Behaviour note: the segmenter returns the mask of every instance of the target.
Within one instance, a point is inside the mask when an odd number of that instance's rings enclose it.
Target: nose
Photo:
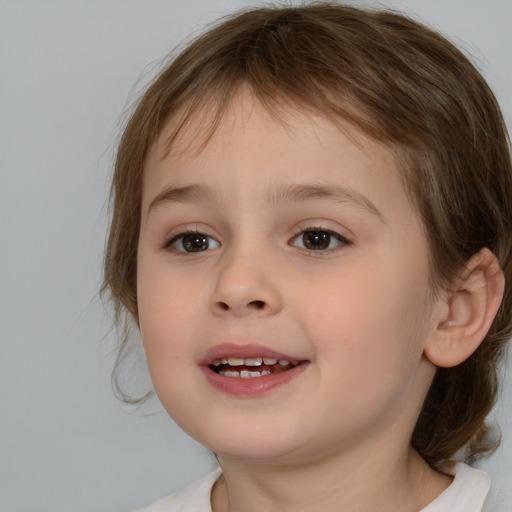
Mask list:
[[[262,317],[274,315],[282,309],[282,298],[277,281],[276,276],[272,271],[269,263],[259,259],[254,255],[250,257],[239,254],[233,254],[217,269],[212,293],[210,299],[210,307],[215,315],[241,317],[252,315]]]

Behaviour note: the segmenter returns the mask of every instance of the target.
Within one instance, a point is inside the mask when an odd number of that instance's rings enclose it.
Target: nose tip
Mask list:
[[[211,310],[218,315],[231,315],[237,317],[249,315],[264,316],[275,314],[282,308],[282,298],[277,281],[267,265],[262,268],[261,261],[257,262],[252,261],[248,258],[233,258],[226,261],[224,265],[218,269],[209,301]]]

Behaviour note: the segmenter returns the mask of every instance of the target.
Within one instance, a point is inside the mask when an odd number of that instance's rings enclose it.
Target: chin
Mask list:
[[[198,441],[212,451],[220,458],[242,459],[251,462],[271,463],[285,460],[291,457],[299,443],[293,443],[294,437],[290,432],[285,432],[259,425],[252,425],[252,427],[245,427],[213,430],[202,436],[195,436],[192,431],[191,435]]]

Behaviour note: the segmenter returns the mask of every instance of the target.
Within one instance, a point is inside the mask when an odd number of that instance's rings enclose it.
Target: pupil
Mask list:
[[[330,234],[324,231],[308,231],[303,234],[303,240],[304,246],[309,249],[316,250],[326,249],[329,245],[330,239]]]
[[[187,252],[199,252],[208,249],[208,240],[206,236],[202,234],[196,233],[192,233],[194,234],[189,234],[184,236],[183,241],[183,246]]]

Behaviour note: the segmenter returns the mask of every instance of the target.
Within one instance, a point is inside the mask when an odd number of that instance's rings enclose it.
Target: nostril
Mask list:
[[[230,302],[220,301],[215,301],[214,306],[218,313],[225,312],[232,312],[236,314],[234,315],[244,314],[243,312],[249,313],[250,311],[257,312],[263,312],[267,309],[268,305],[266,301],[260,300],[256,300],[247,302],[244,301],[236,302],[232,304]]]
[[[256,301],[251,301],[248,305],[248,307],[259,310],[263,309],[265,306],[265,302],[260,300],[254,300]]]

